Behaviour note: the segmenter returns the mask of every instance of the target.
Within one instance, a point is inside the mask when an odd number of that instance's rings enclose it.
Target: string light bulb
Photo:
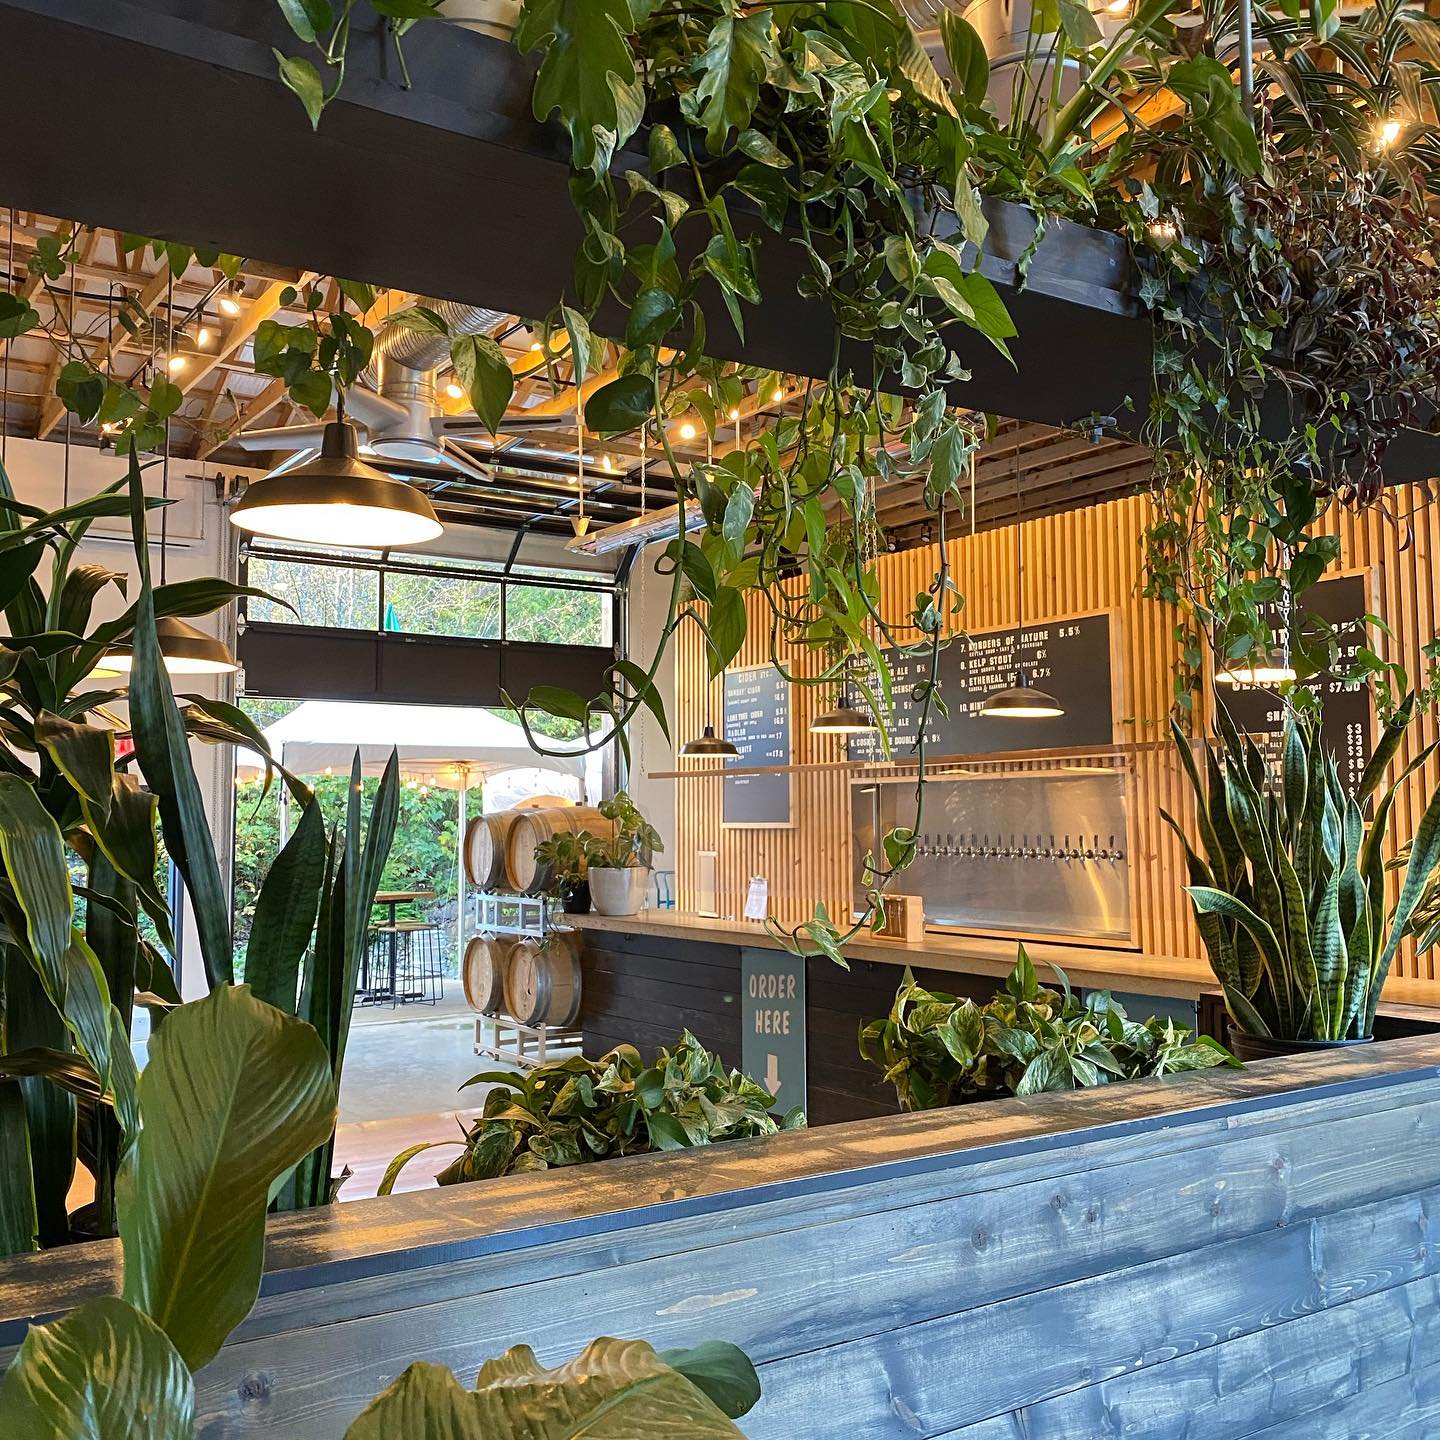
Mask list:
[[[1402,122],[1398,118],[1389,117],[1379,123],[1376,132],[1377,144],[1383,149],[1387,149],[1393,146],[1400,138],[1403,128]]]
[[[696,439],[697,431],[693,423],[687,421],[681,424],[679,428],[679,433],[681,438],[688,441]]]
[[[185,355],[177,353],[171,355],[167,361],[167,369],[172,374],[181,374],[187,367],[189,362]]]
[[[462,387],[453,379],[445,385],[445,393],[447,397],[453,400],[459,400],[463,399],[465,393]]]
[[[1160,251],[1166,250],[1178,240],[1180,232],[1175,220],[1165,217],[1158,217],[1148,222],[1146,229],[1152,247]]]

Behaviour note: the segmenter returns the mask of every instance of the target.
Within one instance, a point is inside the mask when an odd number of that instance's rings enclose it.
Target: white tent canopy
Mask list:
[[[398,752],[401,779],[459,790],[459,836],[465,833],[467,790],[489,776],[508,775],[507,798],[556,790],[579,799],[600,796],[602,762],[600,752],[550,756],[532,750],[521,727],[483,709],[309,700],[263,731],[272,755],[296,775],[348,774],[358,748],[364,775],[381,775],[393,750]],[[262,756],[250,749],[236,749],[237,779],[258,776],[266,768]],[[462,863],[457,866],[457,956],[464,949],[466,877]],[[289,794],[285,785],[277,787],[282,845],[289,833]],[[556,784],[550,777],[568,777]]]
[[[264,731],[272,755],[297,774],[348,773],[357,748],[360,752],[364,774],[381,774],[393,748],[398,751],[403,775],[425,777],[428,783],[456,789],[463,779],[472,786],[482,775],[520,769],[545,771],[586,780],[586,755],[546,756],[532,751],[522,728],[482,709],[308,700]],[[257,774],[264,769],[260,755],[246,749],[236,756],[240,774]]]

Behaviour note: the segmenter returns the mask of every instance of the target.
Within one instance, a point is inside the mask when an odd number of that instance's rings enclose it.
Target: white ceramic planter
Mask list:
[[[591,864],[587,873],[593,910],[597,913],[612,916],[634,915],[641,910],[647,893],[650,871],[648,867],[635,866],[622,868],[598,867]]]
[[[509,39],[519,12],[519,0],[446,0],[439,9],[442,16],[453,23],[501,38]]]

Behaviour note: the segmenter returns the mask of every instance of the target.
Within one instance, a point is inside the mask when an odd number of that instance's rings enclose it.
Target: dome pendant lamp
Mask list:
[[[272,474],[248,486],[229,518],[236,527],[256,535],[299,542],[363,548],[390,549],[420,544],[440,536],[444,529],[428,499],[419,490],[370,466],[359,457],[359,439],[355,426],[344,417],[343,393],[337,398],[337,419],[326,426],[319,455],[283,473]]]
[[[849,703],[846,694],[848,673],[848,669],[842,673],[835,697],[837,703],[813,717],[809,727],[811,734],[850,735],[875,733],[879,728],[872,717],[867,711]]]
[[[735,757],[740,754],[734,743],[716,735],[712,724],[707,723],[704,727],[701,736],[683,743],[679,752],[682,757]]]
[[[1030,684],[1024,666],[1017,666],[1014,685],[996,690],[987,695],[979,707],[978,714],[986,718],[1009,719],[1029,719],[1056,718],[1064,715],[1064,709],[1053,695]],[[1020,460],[1017,446],[1015,458],[1016,499],[1015,532],[1018,622],[1016,648],[1017,656],[1023,643],[1024,617],[1024,573],[1022,539],[1022,506]]]
[[[237,672],[241,668],[227,645],[176,616],[163,616],[155,620],[155,632],[162,663],[169,676],[225,675]],[[170,421],[167,416],[165,423],[161,476],[162,499],[167,502],[160,510],[160,530],[159,581],[162,588],[167,581],[170,447]],[[98,676],[128,675],[133,667],[132,642],[128,639],[115,643],[101,659],[92,673]],[[173,275],[167,282],[167,334],[171,326],[173,314]],[[154,365],[154,337],[152,329],[150,364]]]
[[[738,757],[740,753],[734,743],[721,736],[717,736],[713,726],[711,713],[710,690],[707,685],[706,700],[706,721],[701,735],[682,744],[678,754],[683,758]]]

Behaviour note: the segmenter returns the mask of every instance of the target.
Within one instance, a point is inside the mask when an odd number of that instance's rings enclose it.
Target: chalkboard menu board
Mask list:
[[[952,641],[939,658],[939,693],[950,713],[943,718],[932,706],[928,719],[927,748],[931,755],[974,754],[1048,748],[1109,744],[1113,741],[1111,635],[1111,615],[1103,613],[990,631],[978,631]],[[894,709],[887,728],[896,759],[913,753],[918,742],[920,706],[911,698],[914,685],[928,676],[930,656],[890,653]],[[978,710],[989,693],[1012,686],[1021,667],[1029,683],[1055,696],[1065,713],[1057,718],[1007,718],[980,716]],[[853,736],[848,751],[851,760],[871,761],[884,759],[878,736]]]
[[[1351,792],[1356,788],[1373,751],[1373,708],[1369,687],[1347,688],[1330,672],[1301,681],[1302,687],[1318,695],[1322,703],[1322,740],[1339,760],[1341,780]],[[1341,632],[1339,671],[1348,671],[1363,640],[1363,627],[1357,624],[1370,611],[1367,577],[1353,574],[1321,581],[1305,593],[1299,609],[1316,615]],[[1215,692],[1241,730],[1252,735],[1270,737],[1277,745],[1284,726],[1284,707],[1275,691],[1257,686],[1216,684]],[[1278,604],[1261,610],[1278,637],[1281,622]]]
[[[788,681],[771,666],[761,666],[727,672],[724,679],[724,737],[735,745],[740,754],[726,761],[728,767],[783,766],[791,764],[790,702]],[[722,822],[728,826],[783,827],[791,825],[791,773],[726,777],[723,783]]]

